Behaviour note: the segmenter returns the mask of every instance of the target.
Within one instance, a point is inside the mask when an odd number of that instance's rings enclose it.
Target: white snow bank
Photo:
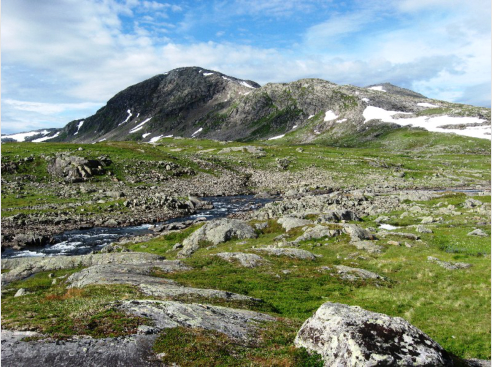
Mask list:
[[[244,81],[240,81],[239,85],[240,84],[244,86],[250,88],[255,89],[257,89],[246,82]]]
[[[148,136],[152,134],[150,133],[144,133],[143,135],[142,133],[142,138],[146,138]]]
[[[374,86],[367,89],[374,90],[384,92],[386,92],[386,90],[384,90],[382,86]]]
[[[362,102],[363,101],[367,103],[370,101],[368,98],[362,98]]]
[[[422,103],[417,103],[417,106],[432,108],[434,108],[439,107],[439,106],[429,103],[424,102]]]
[[[378,227],[381,229],[389,230],[393,230],[398,228],[400,228],[389,224],[382,224]]]
[[[46,137],[39,138],[32,141],[33,142],[42,142],[47,140],[52,139],[58,136],[59,136],[60,132],[57,132],[55,135]]]
[[[308,118],[308,120],[315,116],[316,115],[310,115]]]
[[[108,140],[105,138],[101,139],[97,142],[102,142]]]
[[[142,129],[144,124],[151,120],[154,117],[151,117],[147,119],[142,122],[141,123],[130,130],[129,133],[133,133],[138,131]]]
[[[282,138],[286,135],[284,134],[282,135],[277,136],[267,139],[270,140],[274,140]]]
[[[156,137],[151,138],[149,142],[154,143],[156,142],[164,136],[161,135]]]
[[[191,137],[195,137],[195,135],[199,134],[203,129],[204,128],[199,128],[198,130],[193,133]]]
[[[331,110],[328,111],[326,111],[324,119],[325,122],[333,120],[339,117]]]
[[[490,125],[482,126],[470,126],[463,129],[447,129],[440,127],[444,125],[465,125],[485,122],[486,121],[475,117],[462,117],[440,116],[433,117],[425,116],[406,118],[394,118],[393,115],[398,114],[411,114],[397,111],[388,111],[377,107],[369,106],[362,112],[366,122],[373,119],[379,119],[385,122],[395,123],[401,126],[407,126],[411,125],[415,127],[420,127],[432,132],[454,133],[458,135],[487,139],[491,140],[491,129]]]
[[[77,135],[80,129],[85,121],[83,120],[84,121],[80,121],[77,126],[77,131],[73,134],[76,135]]]
[[[15,134],[2,136],[1,138],[9,138],[17,141],[18,142],[24,142],[27,137],[35,136],[36,135],[41,134],[45,135],[50,133],[49,131],[45,130],[38,132],[35,131],[23,133],[19,133]]]
[[[344,119],[338,120],[337,119],[336,123],[342,123],[348,120],[345,118]]]
[[[213,73],[203,73],[204,76],[209,76],[215,74]]]
[[[130,109],[127,110],[128,115],[126,119],[127,120],[125,120],[119,124],[117,125],[119,126],[127,122],[128,122],[132,115],[132,114]]]

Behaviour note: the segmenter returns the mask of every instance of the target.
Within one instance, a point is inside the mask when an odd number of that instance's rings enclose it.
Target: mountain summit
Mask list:
[[[109,140],[138,140],[146,142],[154,142],[163,137],[176,136],[222,140],[241,140],[276,139],[288,134],[293,140],[301,143],[319,140],[334,141],[342,137],[364,133],[370,139],[381,134],[381,130],[393,129],[405,125],[424,128],[431,131],[450,132],[473,137],[490,138],[490,109],[456,104],[429,99],[418,93],[386,83],[361,88],[349,85],[339,85],[320,79],[303,79],[289,83],[271,83],[261,86],[253,81],[235,78],[219,72],[198,67],[183,67],[161,74],[129,87],[117,94],[92,116],[70,122],[63,128],[43,136],[42,141],[59,141],[87,143]],[[10,137],[5,135],[2,140]]]

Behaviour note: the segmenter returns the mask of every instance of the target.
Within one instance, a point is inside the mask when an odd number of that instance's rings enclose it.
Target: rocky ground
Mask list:
[[[117,241],[100,252],[84,256],[2,259],[2,363],[13,366],[76,366],[80,365],[111,366],[215,366],[318,366],[347,365],[490,366],[490,257],[490,191],[486,189],[489,173],[485,167],[489,157],[451,155],[439,166],[437,157],[415,155],[413,161],[393,153],[377,158],[353,152],[310,147],[243,146],[204,142],[187,146],[179,141],[163,146],[102,146],[92,153],[72,146],[63,152],[30,151],[20,146],[2,155],[2,246],[27,246],[51,241],[49,237],[60,230],[101,225],[116,226],[159,221],[172,217],[189,214],[209,205],[199,197],[250,193],[262,196],[279,195],[278,199],[257,210],[214,221],[162,227],[152,235]],[[471,192],[435,191],[449,187],[475,189]],[[143,149],[142,159],[132,157]]]

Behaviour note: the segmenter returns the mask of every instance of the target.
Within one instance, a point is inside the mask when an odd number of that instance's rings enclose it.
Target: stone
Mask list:
[[[277,256],[286,256],[292,258],[304,260],[314,260],[322,255],[316,255],[308,251],[300,249],[292,248],[283,248],[268,247],[264,248],[257,248],[252,251],[257,251],[264,252],[270,255]]]
[[[358,249],[360,250],[364,250],[370,253],[382,253],[384,249],[382,246],[377,245],[372,241],[352,241],[350,244],[354,246]]]
[[[391,241],[387,241],[387,244],[390,245],[396,246],[400,246],[400,243],[397,241],[389,240]]]
[[[21,289],[18,289],[14,296],[15,297],[19,297],[24,296],[30,294],[30,291],[29,293],[26,289],[22,288],[19,288]]]
[[[280,218],[276,221],[287,231],[289,231],[294,228],[309,225],[313,223],[312,221],[298,218],[285,216],[285,217]]]
[[[293,242],[295,244],[299,243],[303,241],[314,239],[320,239],[324,237],[332,237],[339,233],[340,231],[333,230],[327,227],[321,225],[317,225],[314,227],[308,228],[302,235],[296,238]]]
[[[343,231],[348,234],[351,238],[352,241],[368,240],[372,240],[377,238],[367,230],[355,224],[344,224],[343,227]]]
[[[470,198],[466,200],[465,201],[463,205],[464,208],[473,208],[478,207],[483,205],[484,204],[480,201],[475,199]]]
[[[427,224],[435,222],[434,218],[430,216],[426,217],[423,217],[421,221],[421,224]]]
[[[365,310],[359,307],[327,302],[322,305],[313,316],[304,322],[295,339],[294,344],[298,347],[303,347],[310,351],[317,352],[322,356],[325,366],[349,366],[353,367],[380,366],[425,366],[432,367],[453,365],[452,359],[441,346],[421,331],[403,319]]]
[[[440,266],[448,270],[453,270],[470,268],[472,265],[467,263],[457,262],[447,262],[431,256],[428,256],[428,261],[431,262],[435,263]]]
[[[191,269],[180,261],[172,261],[168,260],[161,263],[155,263],[150,265],[146,264],[119,264],[117,265],[107,264],[91,266],[71,275],[67,280],[71,288],[75,287],[79,288],[90,285],[97,284],[127,284],[135,286],[143,293],[150,296],[170,298],[177,297],[191,297],[216,298],[234,301],[242,301],[255,303],[261,300],[247,296],[220,290],[188,287],[182,286],[175,281],[159,277],[151,276],[151,272],[156,268],[164,272],[171,272]]]
[[[417,225],[416,230],[417,232],[422,233],[433,233],[433,231],[429,228],[422,225]]]
[[[149,318],[154,322],[154,327],[161,329],[180,327],[202,328],[209,330],[214,330],[225,334],[232,338],[241,341],[247,341],[252,337],[254,332],[262,323],[276,320],[272,316],[252,311],[200,304],[187,304],[171,301],[139,300],[120,301],[116,307],[123,312],[137,316]]]
[[[229,262],[238,261],[241,266],[249,268],[253,268],[258,267],[264,265],[268,263],[265,259],[258,255],[254,254],[245,253],[239,252],[232,253],[226,252],[218,253],[215,255]]]
[[[200,248],[200,243],[210,243],[214,245],[225,242],[233,238],[243,239],[256,238],[257,235],[253,228],[247,223],[241,220],[224,218],[226,219],[215,220],[207,223],[193,233],[183,241],[183,249],[178,254],[178,258],[184,258],[189,257]]]
[[[472,236],[487,237],[488,235],[487,233],[480,229],[475,229],[467,234],[468,236]]]
[[[369,279],[370,280],[386,280],[386,278],[379,275],[373,272],[363,269],[355,268],[342,265],[336,265],[335,268],[341,279],[346,280],[353,281],[361,279],[365,280]]]

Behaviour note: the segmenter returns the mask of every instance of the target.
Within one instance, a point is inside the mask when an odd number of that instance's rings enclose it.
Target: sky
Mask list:
[[[2,55],[1,72],[1,134],[63,126],[70,121],[92,115],[114,95],[129,86],[178,67],[199,66],[239,78],[253,80],[262,85],[271,82],[289,82],[304,78],[321,78],[335,83],[362,86],[386,82],[414,90],[431,98],[488,107],[491,103],[491,5],[489,0],[248,0],[186,1],[125,0],[3,0],[1,26]]]

